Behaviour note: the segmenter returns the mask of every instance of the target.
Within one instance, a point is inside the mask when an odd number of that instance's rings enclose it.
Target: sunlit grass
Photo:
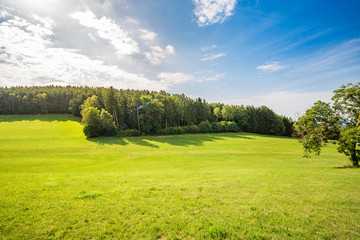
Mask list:
[[[82,132],[82,127],[77,119],[62,115],[40,116],[0,116],[0,239],[90,238],[139,239],[226,239],[249,238],[259,239],[300,238],[355,239],[360,237],[360,169],[335,168],[348,163],[346,157],[337,153],[335,146],[331,145],[324,150],[321,156],[308,159],[303,159],[301,146],[295,139],[238,133],[185,135],[179,136],[128,138],[106,138],[86,139]]]

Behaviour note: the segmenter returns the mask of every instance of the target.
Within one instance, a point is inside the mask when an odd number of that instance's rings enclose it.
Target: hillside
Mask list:
[[[101,138],[85,139],[79,119],[65,115],[0,115],[0,239],[84,238],[147,239],[163,238],[168,239],[221,239],[254,238],[259,239],[278,238],[330,238],[351,239],[360,238],[360,197],[360,178],[359,169],[337,168],[349,162],[344,155],[337,153],[335,146],[329,145],[321,155],[308,159],[302,157],[303,149],[296,139],[246,133],[201,134],[160,137],[122,138]]]

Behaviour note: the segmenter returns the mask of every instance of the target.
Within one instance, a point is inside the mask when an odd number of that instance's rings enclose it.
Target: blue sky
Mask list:
[[[322,1],[208,0],[60,0],[0,0],[0,86],[29,85],[80,85],[159,90],[163,89],[172,93],[183,93],[192,97],[203,97],[209,102],[219,102],[242,105],[267,105],[278,113],[295,118],[318,99],[329,100],[334,90],[343,84],[360,81],[360,2],[355,0],[333,1]]]

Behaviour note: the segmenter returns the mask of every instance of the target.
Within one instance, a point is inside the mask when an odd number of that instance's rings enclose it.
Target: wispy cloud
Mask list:
[[[208,51],[209,50],[218,48],[218,46],[216,45],[212,45],[210,46],[205,46],[201,48],[201,51]]]
[[[224,22],[227,18],[231,16],[235,7],[237,0],[192,0],[195,5],[194,13],[197,20],[196,20],[198,25],[201,26],[205,26],[210,25],[216,23],[220,23]]]
[[[151,64],[156,65],[161,64],[163,60],[175,55],[175,49],[172,45],[168,45],[165,49],[161,48],[162,47],[156,46],[150,47],[150,52],[144,52],[145,56]]]
[[[95,29],[97,34],[99,37],[109,41],[110,44],[116,49],[118,56],[122,57],[127,55],[131,55],[140,52],[140,50],[137,42],[129,36],[128,32],[121,28],[116,22],[109,18],[105,17],[98,19],[92,11],[88,10],[84,12],[75,12],[70,15],[73,18],[78,20],[80,24],[86,27],[90,28]]]
[[[158,74],[157,77],[163,85],[170,86],[185,83],[190,81],[194,79],[194,77],[193,75],[179,72],[174,72],[176,73],[170,72],[162,72]]]
[[[133,18],[127,16],[126,18],[125,16],[125,21],[128,23],[136,25],[139,25],[139,21]]]
[[[223,57],[227,55],[224,53],[220,53],[218,54],[212,54],[206,55],[200,60],[203,61],[207,61],[217,59],[221,57]]]
[[[216,74],[212,76],[210,76],[199,78],[201,79],[197,81],[199,82],[210,81],[218,81],[218,80],[223,78],[226,75],[222,73],[219,74]]]
[[[328,76],[329,74],[332,75],[339,73],[343,74],[347,71],[360,70],[360,64],[358,60],[358,57],[360,53],[360,38],[356,38],[337,45],[327,49],[316,52],[306,56],[302,60],[297,59],[298,64],[294,64],[294,67],[286,74],[289,76],[296,76],[300,77],[306,75],[310,75],[314,77],[318,75]]]
[[[255,68],[258,70],[259,70],[267,72],[275,72],[285,68],[285,66],[279,64],[279,62],[268,62],[263,65],[261,65]]]
[[[230,100],[223,101],[228,104],[261,106],[265,105],[270,108],[274,110],[278,114],[287,116],[296,119],[303,114],[306,110],[312,106],[312,104],[319,100],[326,101],[330,101],[333,94],[331,91],[315,92],[300,92],[283,91],[279,92],[275,92],[269,93],[262,95],[253,96],[248,98],[242,98]]]

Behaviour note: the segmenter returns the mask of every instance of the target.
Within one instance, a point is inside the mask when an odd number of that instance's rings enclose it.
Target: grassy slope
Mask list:
[[[0,116],[0,239],[80,238],[131,238],[135,239],[162,238],[174,239],[233,238],[360,238],[360,169],[335,168],[347,162],[346,158],[336,152],[335,146],[330,146],[324,150],[321,156],[308,159],[303,159],[301,145],[294,139],[247,134],[212,134],[118,139],[110,138],[87,139],[83,136],[81,124],[69,116],[51,115],[47,116]]]

